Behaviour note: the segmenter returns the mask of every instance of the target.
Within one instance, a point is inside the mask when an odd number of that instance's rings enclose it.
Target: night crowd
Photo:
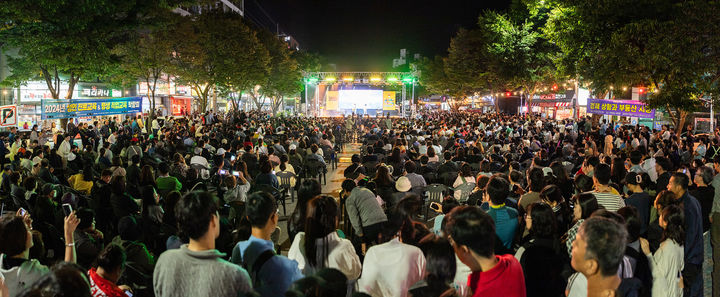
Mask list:
[[[14,128],[0,138],[0,202],[0,296],[444,296],[701,296],[720,293],[720,265],[712,265],[720,256],[720,172],[720,132],[694,135],[691,127],[678,131],[663,125],[660,130],[590,117],[554,121],[533,115],[428,112],[409,119],[355,115],[335,118],[275,117],[259,112],[208,113],[177,117],[107,117],[85,122],[19,132]],[[344,178],[340,189],[322,189],[343,151],[357,151],[339,169]]]

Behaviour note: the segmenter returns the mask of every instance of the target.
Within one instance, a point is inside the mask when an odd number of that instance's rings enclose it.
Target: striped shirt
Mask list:
[[[598,192],[593,192],[594,195],[599,205],[603,206],[606,210],[614,212],[621,208],[625,206],[625,202],[620,195],[612,193]]]

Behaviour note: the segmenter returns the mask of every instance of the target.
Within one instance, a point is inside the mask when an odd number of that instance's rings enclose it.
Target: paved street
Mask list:
[[[339,153],[339,158],[338,167],[334,170],[328,166],[327,183],[322,186],[322,193],[337,198],[339,197],[339,193],[341,189],[341,184],[344,179],[343,172],[351,163],[350,159],[353,154],[359,154],[360,144],[347,144],[344,152]],[[279,242],[283,243],[288,239],[287,226],[287,219],[279,223],[281,230]],[[297,201],[291,203],[289,199],[286,204],[288,217],[293,212],[297,204]],[[290,243],[286,243],[288,248]],[[282,212],[282,205],[281,210]]]

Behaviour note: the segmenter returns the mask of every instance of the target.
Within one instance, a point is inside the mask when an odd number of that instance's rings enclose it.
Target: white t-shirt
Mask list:
[[[326,236],[328,247],[328,254],[325,260],[325,267],[337,269],[344,274],[350,280],[356,280],[361,274],[362,266],[358,256],[352,244],[349,240],[340,238],[335,231]],[[299,232],[295,237],[288,253],[288,258],[292,260],[296,260],[298,264],[298,268],[302,271],[304,275],[313,275],[318,269],[312,267],[307,263],[304,246],[305,242],[305,232]],[[321,253],[324,243],[323,238],[316,239],[316,250],[317,262],[321,261]]]
[[[408,296],[409,289],[417,282],[423,279],[426,262],[423,254],[421,250],[414,246],[402,243],[396,238],[389,242],[371,247],[367,252],[363,263],[362,276],[357,283],[357,288],[359,292],[363,292],[375,297],[403,297]]]

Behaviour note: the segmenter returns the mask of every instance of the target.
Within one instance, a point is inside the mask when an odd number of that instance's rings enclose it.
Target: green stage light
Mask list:
[[[406,82],[412,82],[413,80],[413,78],[404,78],[403,81]]]
[[[319,80],[316,78],[310,78],[309,77],[308,82],[313,83],[317,82]]]
[[[398,80],[398,78],[394,77],[390,77],[386,79],[389,81],[394,82]]]

